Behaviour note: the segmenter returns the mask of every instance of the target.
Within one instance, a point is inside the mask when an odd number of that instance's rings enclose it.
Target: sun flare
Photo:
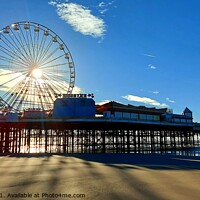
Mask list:
[[[33,68],[32,75],[34,78],[41,78],[42,74],[42,71],[40,69],[36,68],[34,70]]]

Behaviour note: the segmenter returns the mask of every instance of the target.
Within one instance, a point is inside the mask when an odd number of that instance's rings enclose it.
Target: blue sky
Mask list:
[[[193,111],[194,121],[200,121],[200,110],[199,106],[200,100],[199,84],[200,80],[200,2],[199,0],[103,0],[71,0],[67,1],[45,0],[0,0],[0,29],[15,22],[25,21],[36,22],[46,26],[58,34],[69,48],[75,62],[76,76],[76,86],[80,88],[83,93],[94,93],[96,102],[117,101],[125,104],[142,105],[159,108],[166,107],[172,108],[175,113],[181,113],[186,106]]]

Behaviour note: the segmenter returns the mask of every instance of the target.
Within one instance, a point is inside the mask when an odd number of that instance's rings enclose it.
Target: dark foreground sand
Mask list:
[[[184,157],[168,155],[111,154],[101,154],[91,155],[87,154],[61,155],[37,155],[0,156],[0,199],[10,199],[14,200],[25,199],[56,199],[60,200],[69,199],[109,200],[132,200],[136,199],[141,200],[155,199],[178,200],[200,200],[200,157]],[[85,194],[85,198],[67,198],[66,194]],[[24,196],[29,192],[29,198]]]

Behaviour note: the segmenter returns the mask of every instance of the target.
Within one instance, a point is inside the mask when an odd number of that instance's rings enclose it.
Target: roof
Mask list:
[[[192,111],[186,107],[184,111],[182,112],[185,113],[192,113]]]
[[[149,107],[142,106],[138,106],[130,105],[131,104],[126,105],[119,103],[118,103],[114,101],[111,101],[102,105],[96,105],[97,114],[98,113],[102,113],[103,111],[120,112],[138,113],[142,113],[157,114],[162,114],[166,112],[167,110],[167,108],[158,109],[154,107],[149,108]]]

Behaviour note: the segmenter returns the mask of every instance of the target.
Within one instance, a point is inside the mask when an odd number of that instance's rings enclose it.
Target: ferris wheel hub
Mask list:
[[[37,78],[41,78],[42,76],[42,69],[41,71],[38,67],[34,67],[36,68],[33,68],[32,72],[32,76],[37,79]]]

